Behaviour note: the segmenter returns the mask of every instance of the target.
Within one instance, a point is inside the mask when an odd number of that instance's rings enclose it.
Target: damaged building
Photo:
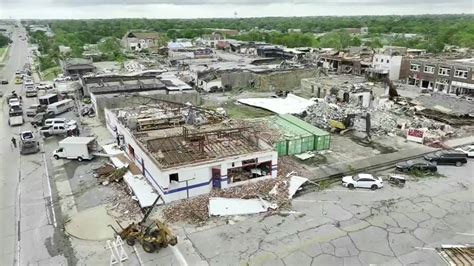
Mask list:
[[[135,106],[161,100],[183,103],[189,102],[193,104],[200,104],[200,99],[199,94],[189,86],[177,78],[168,75],[160,79],[153,76],[117,76],[95,77],[88,77],[81,80],[83,88],[84,94],[91,97],[91,101],[100,120],[104,122],[104,108],[114,108]]]
[[[234,89],[237,88],[255,88],[264,91],[287,90],[291,90],[299,88],[302,79],[316,76],[319,71],[315,68],[311,68],[275,69],[273,70],[266,68],[260,69],[250,69],[242,71],[238,71],[223,73],[221,77],[222,86]]]
[[[450,60],[428,59],[412,59],[410,62],[410,66],[409,75],[407,79],[408,84],[413,85],[433,91],[437,91],[450,94],[463,95],[474,97],[474,74],[473,76],[474,62],[472,59],[462,60]]]
[[[269,144],[258,138],[253,129],[249,127],[231,127],[222,122],[220,118],[208,110],[191,106],[166,103],[153,105],[118,109],[105,109],[107,129],[117,138],[119,143],[133,163],[137,166],[148,181],[160,195],[165,203],[208,193],[213,189],[227,188],[263,179],[276,177],[278,155]]]

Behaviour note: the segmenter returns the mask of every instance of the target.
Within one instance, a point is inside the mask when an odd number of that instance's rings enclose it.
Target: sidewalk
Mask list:
[[[312,179],[315,180],[327,178],[333,176],[337,176],[347,174],[353,172],[358,172],[374,166],[395,163],[401,161],[406,160],[418,155],[419,156],[440,150],[440,149],[427,146],[420,146],[420,147],[409,149],[387,154],[381,154],[373,157],[365,158],[348,162],[341,162],[323,166],[316,168],[313,172],[314,174]],[[445,142],[445,144],[451,147],[456,147],[474,143],[474,136],[464,138],[452,139]]]

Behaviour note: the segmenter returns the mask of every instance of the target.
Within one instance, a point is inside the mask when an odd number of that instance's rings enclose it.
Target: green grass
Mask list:
[[[61,68],[58,66],[44,70],[41,74],[42,80],[52,81],[55,77],[56,79],[57,74],[61,73]]]
[[[274,114],[270,112],[265,110],[244,105],[238,105],[233,102],[228,102],[221,106],[226,110],[228,116],[232,118],[238,118],[242,119],[247,118],[259,118],[273,115]]]
[[[6,61],[8,57],[7,55],[9,47],[10,46],[5,46],[7,47],[0,47],[0,64],[2,64]]]

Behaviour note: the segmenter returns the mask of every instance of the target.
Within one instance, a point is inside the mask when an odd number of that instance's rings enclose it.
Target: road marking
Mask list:
[[[347,189],[349,190],[325,190],[323,191],[332,192],[344,192],[359,193],[373,193],[376,191],[359,191],[351,190]]]
[[[312,200],[296,199],[291,200],[294,202],[311,202],[315,203],[313,202],[326,203],[340,203],[340,201],[336,201],[324,200]]]
[[[183,255],[180,251],[176,246],[170,246],[171,249],[175,256],[178,260],[181,266],[188,266],[188,264]]]
[[[56,229],[57,226],[56,215],[55,213],[53,199],[49,173],[46,159],[45,152],[43,152],[42,155],[45,166],[47,183],[48,185],[48,191],[50,199],[50,206],[52,214],[53,221],[53,225]],[[44,148],[44,143],[43,145],[43,150]]]
[[[138,250],[137,250],[135,245],[133,245],[133,249],[135,253],[138,260],[140,266],[144,264],[143,263],[140,256],[139,255]]]
[[[415,249],[422,250],[429,250],[433,251],[437,249],[433,248],[423,247],[414,247]]]
[[[457,235],[463,235],[470,236],[474,236],[474,233],[466,233],[456,232]]]

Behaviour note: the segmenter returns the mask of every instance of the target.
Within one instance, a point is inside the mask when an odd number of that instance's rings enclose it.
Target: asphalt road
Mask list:
[[[0,150],[1,155],[0,172],[0,237],[1,265],[20,265],[39,264],[50,265],[65,264],[64,247],[68,245],[63,241],[56,218],[61,216],[54,211],[53,190],[50,182],[45,152],[28,155],[20,155],[18,148],[14,148],[10,140],[13,135],[18,140],[20,131],[33,130],[29,122],[30,118],[24,117],[26,121],[22,126],[12,127],[8,126],[8,106],[5,100],[6,96],[13,90],[22,95],[24,108],[36,102],[38,98],[25,98],[23,86],[14,84],[14,73],[23,67],[28,61],[28,53],[27,42],[20,39],[19,35],[25,36],[24,30],[20,29],[13,34],[13,44],[10,52],[10,56],[5,66],[0,71],[0,75],[9,81],[9,85],[0,85],[4,95],[1,101],[0,128],[1,135]]]

